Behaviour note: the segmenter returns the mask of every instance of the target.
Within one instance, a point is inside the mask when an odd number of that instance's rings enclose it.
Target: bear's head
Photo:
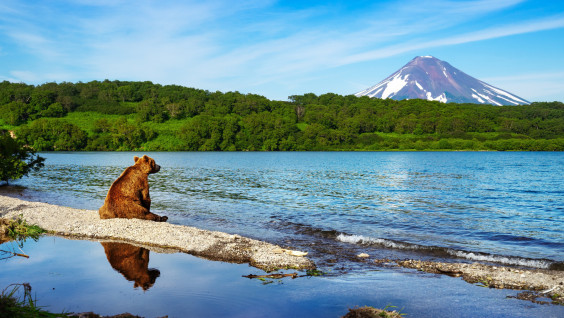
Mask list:
[[[134,157],[135,165],[139,165],[141,168],[141,170],[148,174],[155,173],[160,171],[160,166],[156,164],[154,159],[151,158],[146,155],[144,155],[144,156],[140,158],[136,156]]]

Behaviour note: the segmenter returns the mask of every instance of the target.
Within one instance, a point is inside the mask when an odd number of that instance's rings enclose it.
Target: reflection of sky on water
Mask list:
[[[540,305],[506,298],[507,295],[515,295],[518,291],[511,291],[482,288],[464,282],[458,278],[443,277],[406,270],[391,271],[387,269],[350,275],[274,280],[264,282],[241,277],[245,275],[265,273],[245,264],[233,264],[204,260],[184,253],[164,254],[151,252],[148,267],[160,270],[160,276],[152,287],[146,290],[136,288],[109,264],[103,247],[98,242],[69,240],[55,237],[43,237],[38,242],[28,241],[24,246],[25,252],[30,255],[30,259],[14,258],[0,262],[0,288],[19,282],[29,282],[38,305],[52,312],[83,312],[92,311],[105,315],[113,315],[126,312],[147,317],[167,316],[172,317],[186,317],[187,313],[195,317],[335,317],[344,315],[350,307],[369,305],[381,308],[393,304],[412,317],[474,317],[478,316],[499,317],[555,317],[564,314],[564,307]]]

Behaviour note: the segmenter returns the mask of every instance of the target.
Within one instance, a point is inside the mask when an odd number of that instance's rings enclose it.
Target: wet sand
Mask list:
[[[287,268],[303,270],[315,268],[315,264],[307,257],[290,255],[291,251],[272,244],[240,236],[214,231],[209,231],[187,226],[170,224],[165,222],[157,222],[135,219],[113,219],[101,220],[97,211],[76,209],[43,203],[25,201],[15,198],[0,196],[0,218],[13,219],[20,217],[26,220],[28,224],[38,225],[50,233],[63,236],[101,240],[117,240],[146,246],[170,249],[187,253],[208,259],[237,263],[248,263],[253,266],[268,271]]]

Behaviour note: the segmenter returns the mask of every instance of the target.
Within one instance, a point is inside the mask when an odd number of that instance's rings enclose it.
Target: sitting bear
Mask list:
[[[136,218],[164,222],[169,218],[165,216],[159,216],[150,212],[150,206],[151,202],[149,194],[148,175],[160,171],[160,166],[155,163],[155,160],[145,155],[142,158],[134,157],[135,164],[125,169],[123,173],[112,184],[107,194],[104,204],[99,210],[100,219],[119,218]]]
[[[155,281],[160,275],[160,271],[157,269],[148,269],[149,259],[149,252],[146,248],[138,247],[125,243],[109,242],[100,243],[104,248],[108,260],[111,266],[128,280],[134,282],[134,288],[140,287],[145,291],[154,285]]]

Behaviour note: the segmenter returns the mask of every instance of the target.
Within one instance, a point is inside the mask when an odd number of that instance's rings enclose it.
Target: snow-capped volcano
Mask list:
[[[430,56],[420,56],[415,58],[399,70],[376,85],[355,94],[357,97],[366,96],[384,99],[390,98],[395,100],[412,99],[421,99],[434,100],[442,102],[471,103],[502,105],[516,105],[531,104],[527,101],[515,95],[476,79],[457,69],[446,62]]]

